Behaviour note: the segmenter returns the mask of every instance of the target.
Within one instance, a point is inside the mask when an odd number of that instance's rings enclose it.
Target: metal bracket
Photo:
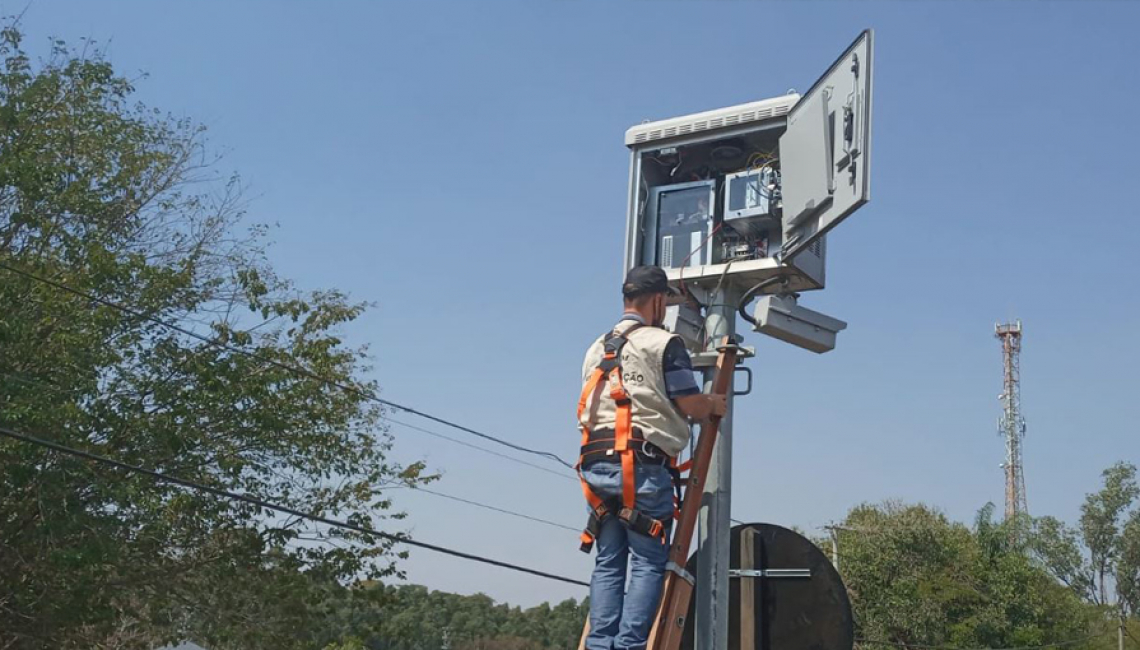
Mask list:
[[[715,367],[717,361],[719,357],[719,352],[706,351],[694,353],[690,355],[694,369]],[[756,349],[752,346],[737,346],[737,365],[742,364],[745,360],[756,356]]]
[[[737,372],[744,372],[747,377],[747,389],[740,391],[734,391],[733,396],[742,396],[750,394],[753,388],[753,374],[752,369],[745,366],[739,366],[734,369]]]
[[[734,569],[729,571],[729,578],[811,578],[811,569],[766,569],[762,570],[752,569]]]
[[[743,338],[738,335],[734,335],[725,338],[729,338],[729,342],[725,343],[719,343],[715,349],[719,353],[732,349],[736,349],[739,351]]]
[[[672,561],[669,561],[666,565],[666,570],[674,573],[691,585],[695,585],[695,578],[684,568]]]

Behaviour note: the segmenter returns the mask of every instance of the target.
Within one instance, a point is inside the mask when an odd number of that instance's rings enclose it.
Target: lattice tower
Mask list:
[[[1001,342],[1003,351],[1004,371],[1003,391],[1000,397],[1004,409],[998,423],[999,433],[1006,440],[1006,459],[1004,463],[1006,495],[1005,515],[1006,521],[1015,521],[1028,514],[1022,452],[1026,426],[1021,410],[1020,395],[1020,358],[1022,339],[1022,325],[1020,320],[1013,323],[995,325],[995,335]]]

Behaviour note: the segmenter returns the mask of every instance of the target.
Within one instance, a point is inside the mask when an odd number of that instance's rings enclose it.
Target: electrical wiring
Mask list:
[[[391,541],[395,543],[421,548],[450,556],[579,586],[589,587],[588,583],[579,580],[434,544],[415,540],[407,536],[379,531],[361,525],[309,513],[262,499],[228,491],[198,483],[70,447],[15,431],[0,425],[0,434],[11,439],[49,449],[64,454],[124,470],[149,476],[158,480],[209,494],[232,501],[239,501],[265,509]]]
[[[677,149],[677,163],[672,169],[669,174],[670,178],[674,177],[677,172],[681,167],[683,162],[683,157],[681,149]]]
[[[470,500],[416,486],[405,486],[420,492],[473,506],[572,531],[579,533],[578,529],[503,508],[480,502]],[[547,472],[572,481],[578,481],[577,477],[557,472],[546,467],[540,466],[459,440],[386,417],[387,422],[394,424],[447,440],[463,446],[479,450],[506,460],[529,466],[541,471]],[[6,378],[31,387],[56,391],[65,394],[62,390],[38,381],[28,379],[5,372],[0,371],[0,377]]]
[[[690,251],[682,261],[680,265],[679,282],[681,286],[682,294],[688,295],[684,280],[684,269],[689,261],[695,253],[703,249],[706,244],[723,226],[723,221],[714,227],[704,238],[697,247]]]
[[[493,456],[563,478],[577,482],[579,480],[576,475],[565,473],[519,459],[476,445],[392,418],[384,415],[383,419],[387,422],[415,431],[473,449],[478,450]]]
[[[517,458],[483,447],[399,420],[383,414],[382,420],[386,422],[409,430],[414,431],[485,453],[492,456],[562,478],[576,482],[578,478],[574,474],[562,472]],[[41,381],[33,380],[6,372],[0,371],[0,376],[20,384],[31,387],[39,388],[66,396],[70,395],[70,393],[56,386]]]
[[[737,307],[737,311],[742,318],[753,325],[758,323],[746,310],[748,304],[757,293],[767,287],[780,282],[787,282],[787,276],[776,276],[762,281],[745,292],[740,301]]]
[[[580,532],[582,528],[576,528],[548,520],[502,508],[463,498],[435,491],[421,487],[411,487],[413,491],[427,494],[492,511],[539,523],[569,531],[576,534]]]
[[[242,355],[355,395],[361,398],[438,423],[515,450],[524,453],[546,458],[572,470],[574,466],[553,453],[525,447],[408,406],[381,398],[369,391],[324,377],[305,368],[276,360],[255,352],[224,343],[171,322],[145,313],[112,300],[99,297],[54,280],[15,267],[5,262],[0,262],[0,269],[49,286],[140,319],[148,321],[230,353]]]
[[[70,395],[67,391],[59,387],[42,382],[28,379],[20,376],[5,372],[0,372],[0,376],[15,382],[31,387],[41,388],[62,395]]]

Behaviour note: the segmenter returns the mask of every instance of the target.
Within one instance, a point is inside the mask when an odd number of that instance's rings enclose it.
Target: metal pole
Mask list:
[[[834,527],[830,529],[833,560],[833,565],[837,572],[840,568],[838,530]]]
[[[1118,650],[1124,650],[1124,642],[1125,620],[1123,610],[1123,606],[1121,603],[1120,608],[1118,635]]]
[[[703,495],[698,532],[699,555],[696,578],[696,650],[728,650],[730,533],[731,525],[731,455],[732,443],[733,383],[730,379],[725,417],[720,422],[715,449]],[[735,335],[736,307],[742,293],[739,289],[726,287],[712,295],[705,323],[707,346],[706,351],[713,352],[724,337]],[[703,371],[706,392],[710,391],[716,368],[706,367]]]

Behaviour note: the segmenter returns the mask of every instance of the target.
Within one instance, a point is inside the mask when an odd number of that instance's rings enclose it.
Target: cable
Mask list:
[[[507,455],[439,433],[401,421],[385,415],[381,417],[386,422],[441,439],[469,448],[481,451],[490,455],[544,472],[567,480],[578,481],[576,475],[565,473]],[[55,392],[66,396],[71,394],[53,385],[4,372],[0,372],[0,376],[31,387],[36,387]]]
[[[533,522],[540,523],[577,533],[581,532],[581,528],[576,528],[551,521],[478,502],[434,491],[420,487],[413,487],[412,490],[447,499],[477,507],[509,515],[528,520]]]
[[[678,170],[681,168],[683,160],[682,151],[679,149],[676,151],[678,159],[675,167],[673,167],[669,174],[670,178],[674,177]]]
[[[522,452],[550,459],[570,469],[574,466],[554,453],[528,448],[401,404],[383,399],[373,393],[322,376],[302,367],[267,358],[259,354],[223,343],[160,318],[148,315],[125,305],[87,293],[64,284],[14,267],[0,261],[0,268],[20,276],[42,283],[132,316],[149,321],[200,341],[213,347],[260,361],[286,371],[301,375],[356,395],[364,399],[421,417],[510,448]]]
[[[683,294],[687,295],[687,290],[684,281],[684,270],[688,262],[694,254],[703,249],[705,245],[721,228],[724,224],[723,221],[716,225],[702,240],[699,245],[689,252],[680,264],[679,281]]]
[[[64,395],[69,395],[68,391],[56,386],[51,385],[47,383],[28,379],[23,377],[5,372],[0,372],[0,376],[21,384],[31,387],[41,388]]]
[[[877,640],[855,639],[857,643],[873,645],[891,646],[916,650],[973,650],[954,646],[932,645],[910,644]],[[1090,636],[1053,643],[1033,646],[1022,646],[1010,648],[986,649],[987,650],[1043,650],[1049,648],[1061,647],[1083,643],[1093,639],[1105,636],[1109,632],[1103,632]]]
[[[420,487],[408,486],[421,492],[435,496],[533,521],[568,530],[577,533],[580,529],[483,503],[469,500]],[[533,467],[533,468],[575,481],[575,477],[555,471],[486,449],[405,423],[386,418],[389,422],[448,440],[464,446],[474,448],[499,457]],[[40,382],[23,378],[19,376],[4,372],[0,372],[0,377],[7,378],[29,386],[62,392],[60,389]]]
[[[384,416],[383,419],[391,423],[438,438],[445,440],[501,458],[518,464],[527,466],[552,475],[571,480],[578,481],[576,475],[568,474],[519,459],[482,447],[426,429]]]
[[[748,304],[757,293],[768,286],[782,281],[786,283],[788,279],[784,276],[776,276],[762,281],[745,292],[740,301],[737,307],[737,311],[742,318],[753,325],[757,325],[756,319],[746,312],[746,308]]]
[[[201,484],[73,448],[17,432],[0,425],[0,435],[76,457],[129,471],[140,473],[162,481],[211,494],[218,497],[241,502],[335,527],[342,528],[439,553],[570,584],[588,587],[588,583],[579,580],[428,543],[414,540],[404,536],[378,531],[362,526],[300,511],[296,509],[249,496],[235,493]]]
[[[537,517],[502,508],[481,502],[474,501],[425,488],[412,486],[411,489],[434,496],[524,519],[577,533],[580,529]],[[385,417],[388,422],[434,436],[508,460],[532,467],[570,480],[577,481],[576,477],[565,474],[493,451],[422,428],[389,418]],[[5,377],[33,387],[39,387],[53,389],[51,386],[4,372],[0,372],[0,377]]]

